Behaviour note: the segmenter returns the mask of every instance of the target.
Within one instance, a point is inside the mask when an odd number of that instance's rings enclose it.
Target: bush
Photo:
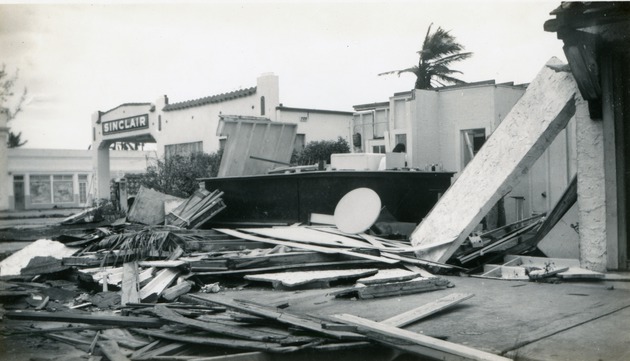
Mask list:
[[[190,197],[198,187],[198,178],[217,177],[222,154],[222,150],[211,154],[203,153],[194,153],[187,155],[177,155],[171,156],[167,159],[158,160],[156,165],[148,168],[146,173],[141,177],[140,182],[144,187],[150,188],[163,193],[179,197],[186,198]]]
[[[301,165],[307,165],[316,164],[320,161],[324,161],[330,164],[331,158],[331,154],[340,153],[350,153],[350,147],[347,141],[340,136],[336,141],[328,140],[330,141],[319,141],[309,142],[301,152],[294,152],[291,163]]]

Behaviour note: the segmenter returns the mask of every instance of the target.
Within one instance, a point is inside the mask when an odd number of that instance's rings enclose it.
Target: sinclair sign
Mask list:
[[[137,130],[140,129],[147,129],[149,125],[148,114],[142,114],[144,115],[135,116],[122,119],[107,121],[103,122],[102,125],[103,135]]]

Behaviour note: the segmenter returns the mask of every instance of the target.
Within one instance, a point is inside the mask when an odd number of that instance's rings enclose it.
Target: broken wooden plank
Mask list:
[[[192,284],[187,281],[183,281],[167,289],[161,294],[163,298],[168,301],[174,301],[178,297],[189,292],[192,288]]]
[[[176,279],[180,272],[176,269],[165,268],[161,270],[149,283],[140,290],[139,294],[140,298],[143,302],[153,298],[157,299],[168,286]]]
[[[374,275],[367,277],[358,279],[357,283],[368,285],[372,284],[394,282],[401,281],[405,281],[420,277],[420,275],[414,272],[402,269],[381,269]]]
[[[254,329],[250,329],[242,327],[236,327],[214,322],[206,322],[193,319],[182,316],[170,309],[162,305],[156,305],[154,308],[154,312],[162,319],[181,324],[215,334],[247,340],[266,342],[272,342],[279,343],[284,340],[286,336],[277,337],[264,332],[260,332]]]
[[[427,304],[389,318],[380,322],[382,324],[398,327],[403,327],[428,316],[434,314],[452,306],[460,303],[474,296],[474,294],[454,293]]]
[[[53,312],[17,311],[7,311],[5,314],[6,317],[11,319],[40,321],[69,322],[90,324],[111,325],[125,327],[141,327],[152,328],[159,327],[163,324],[159,319],[146,317],[122,316],[101,315],[87,314],[82,314],[67,312]]]
[[[218,231],[236,237],[253,241],[280,245],[325,253],[336,253],[343,254],[359,258],[363,258],[376,261],[392,264],[398,263],[398,260],[382,257],[378,257],[367,254],[357,252],[344,249],[319,246],[296,242],[291,242],[261,237],[229,229],[215,229]]]
[[[299,348],[294,346],[286,347],[277,343],[256,341],[218,337],[184,335],[176,334],[172,332],[167,332],[142,329],[134,329],[132,331],[145,335],[157,338],[170,340],[185,343],[199,344],[208,346],[232,348],[248,350],[268,351],[273,352],[284,353],[294,351]]]
[[[136,262],[132,262],[128,263],[123,263],[123,275],[121,295],[121,305],[124,306],[128,303],[136,303],[140,302],[139,291],[139,279],[138,266]]]
[[[491,361],[509,361],[510,359],[494,354],[462,345],[434,338],[370,320],[347,314],[334,315],[334,318],[348,324],[356,326],[359,333],[364,334],[372,340],[385,345],[391,347],[420,356],[443,360],[468,360]]]
[[[245,313],[276,320],[282,323],[323,334],[336,339],[345,340],[365,340],[363,336],[355,333],[345,332],[339,332],[326,330],[321,327],[321,320],[311,316],[296,314],[270,307],[257,304],[242,300],[234,300],[228,301],[207,297],[202,297],[194,295],[187,295],[190,297],[197,298],[224,306]]]
[[[324,270],[293,272],[271,273],[252,275],[246,275],[244,278],[251,281],[272,282],[274,288],[278,288],[282,286],[287,287],[295,287],[313,283],[320,283],[327,287],[331,281],[346,280],[351,280],[374,275],[379,271],[376,269],[350,269],[348,270]]]
[[[529,85],[525,93],[499,125],[451,187],[444,194],[426,217],[412,233],[411,240],[414,246],[431,244],[437,242],[450,241],[450,243],[430,250],[417,252],[418,258],[441,262],[446,262],[501,197],[505,196],[518,180],[518,176],[530,168],[568,122],[575,112],[575,98],[577,91],[575,81],[569,72],[556,72],[548,67],[562,63],[558,59],[552,58]]]
[[[142,261],[138,262],[138,266],[143,267],[169,268],[173,268],[184,267],[188,265],[188,262],[181,260],[157,260],[155,261]]]
[[[453,286],[448,280],[437,277],[432,278],[416,278],[408,281],[394,282],[366,285],[358,285],[352,288],[333,292],[331,294],[337,297],[342,297],[355,296],[361,299],[368,299],[384,297],[399,296],[409,294],[439,290]]]

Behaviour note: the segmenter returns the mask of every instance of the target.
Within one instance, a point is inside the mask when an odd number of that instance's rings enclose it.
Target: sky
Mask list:
[[[429,25],[447,29],[474,56],[452,66],[462,72],[460,79],[470,82],[494,79],[498,82],[529,83],[552,56],[566,61],[555,33],[544,32],[543,25],[561,1],[389,1],[385,2],[363,1],[336,2],[327,1],[277,2],[236,0],[181,3],[143,1],[130,5],[118,2],[18,4],[0,3],[0,61],[11,74],[19,70],[16,94],[27,88],[28,96],[21,113],[9,125],[14,133],[21,132],[27,148],[85,149],[91,144],[91,117],[94,112],[108,110],[124,103],[153,102],[163,95],[168,95],[170,104],[255,86],[257,77],[270,71],[279,76],[280,102],[289,107],[353,111],[353,105],[387,101],[394,93],[411,90],[416,78],[412,74],[377,76],[383,72],[407,68],[417,64],[419,50]]]

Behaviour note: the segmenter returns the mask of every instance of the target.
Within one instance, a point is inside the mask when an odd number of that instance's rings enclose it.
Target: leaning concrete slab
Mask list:
[[[508,193],[517,180],[518,176],[527,172],[534,163],[565,126],[574,114],[577,89],[574,78],[569,72],[553,70],[550,66],[562,64],[557,58],[552,58],[538,74],[522,97],[453,184],[411,235],[411,241],[414,246],[423,246],[435,243],[436,247],[415,253],[418,257],[427,260],[442,262],[447,261],[476,226],[499,199]],[[440,246],[436,245],[448,240],[453,241]]]

